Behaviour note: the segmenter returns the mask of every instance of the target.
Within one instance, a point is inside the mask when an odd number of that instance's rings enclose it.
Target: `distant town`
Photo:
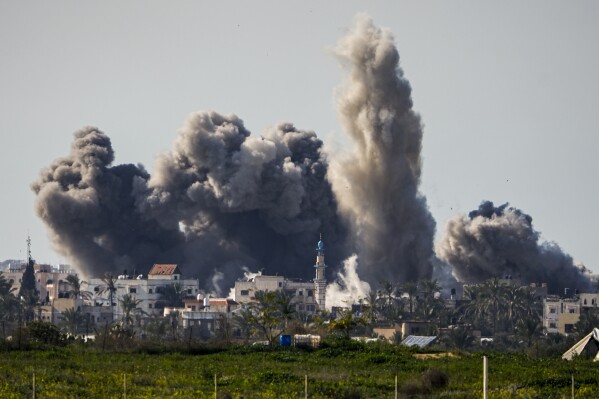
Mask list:
[[[154,264],[148,274],[130,275],[125,271],[120,275],[107,274],[83,281],[69,265],[38,264],[30,257],[25,261],[8,261],[0,275],[0,315],[3,339],[14,339],[16,331],[31,322],[51,323],[70,337],[87,340],[116,327],[127,331],[138,339],[161,338],[176,340],[184,337],[203,340],[223,339],[251,344],[277,345],[285,340],[318,344],[321,335],[339,333],[363,340],[383,340],[391,343],[423,346],[444,342],[462,349],[495,344],[496,337],[501,337],[503,346],[507,337],[513,345],[530,345],[541,335],[567,336],[587,333],[599,324],[599,291],[581,292],[574,288],[565,290],[564,295],[549,295],[546,284],[523,285],[515,278],[505,276],[474,285],[467,285],[451,289],[449,296],[443,296],[439,282],[427,280],[396,285],[391,282],[382,282],[379,288],[343,307],[326,307],[325,245],[321,239],[315,246],[315,278],[310,281],[299,281],[289,276],[250,274],[235,282],[228,297],[213,297],[201,291],[199,279],[184,276],[177,264]],[[597,288],[598,280],[596,275],[592,277],[593,286]]]

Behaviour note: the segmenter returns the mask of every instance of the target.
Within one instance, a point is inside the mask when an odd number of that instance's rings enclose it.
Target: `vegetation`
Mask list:
[[[596,382],[599,364],[580,360],[569,362],[554,356],[539,359],[533,353],[457,352],[445,354],[437,348],[425,353],[399,346],[379,343],[365,344],[343,338],[329,338],[316,350],[273,347],[223,346],[216,343],[184,345],[175,343],[168,345],[158,341],[144,342],[134,341],[119,328],[112,331],[105,351],[101,351],[101,342],[87,343],[73,341],[65,347],[64,340],[56,339],[56,330],[49,330],[49,323],[35,322],[24,332],[28,343],[24,350],[15,350],[10,342],[3,342],[0,367],[0,398],[32,398],[32,377],[35,372],[37,398],[122,398],[125,382],[128,398],[176,397],[187,398],[214,398],[214,378],[216,374],[219,397],[242,398],[303,398],[305,375],[308,379],[309,398],[393,398],[397,375],[400,398],[470,398],[482,396],[482,355],[489,357],[489,398],[556,398],[569,397],[571,390],[571,376],[575,375],[575,398],[599,398],[599,386]]]

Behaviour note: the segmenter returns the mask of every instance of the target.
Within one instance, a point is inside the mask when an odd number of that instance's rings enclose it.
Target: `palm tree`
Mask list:
[[[85,322],[85,318],[80,309],[75,310],[74,308],[70,308],[63,311],[61,315],[61,321],[63,326],[67,331],[69,333],[73,336],[75,336],[80,328]]]
[[[104,285],[100,287],[99,293],[102,294],[108,292],[110,304],[112,311],[112,317],[114,320],[114,306],[115,304],[113,300],[115,295],[117,291],[116,282],[118,278],[110,273],[105,273],[103,277],[102,276],[102,281]]]
[[[521,318],[516,324],[515,329],[516,335],[522,339],[526,344],[526,346],[530,348],[533,342],[542,335],[543,331],[543,326],[540,319],[537,317],[528,317],[526,318]]]
[[[473,344],[475,340],[474,336],[465,328],[458,327],[449,330],[447,334],[443,338],[443,340],[449,347],[460,350],[466,350],[470,348]]]
[[[407,300],[409,307],[408,307],[410,318],[411,319],[413,318],[415,301],[418,291],[418,285],[413,282],[405,282],[402,287],[403,295],[407,296]]]
[[[182,285],[178,283],[174,283],[166,286],[162,288],[160,295],[160,301],[167,307],[182,307],[184,303],[183,301],[186,295]]]
[[[14,320],[19,305],[18,301],[14,294],[15,289],[10,282],[6,280],[4,276],[0,272],[0,318],[4,321]]]
[[[367,306],[366,310],[364,313],[364,315],[368,321],[368,323],[371,327],[375,327],[375,324],[377,320],[378,311],[379,297],[376,291],[371,290],[368,294],[366,298],[365,298]]]
[[[418,312],[424,321],[429,321],[433,319],[439,309],[440,301],[437,295],[441,289],[441,288],[437,280],[421,280],[418,285],[422,296],[419,301]]]
[[[288,325],[288,321],[294,317],[295,311],[295,306],[292,302],[292,297],[288,294],[283,291],[277,291],[278,295],[278,299],[277,300],[279,308],[279,311],[283,320],[284,326],[284,331],[287,331]]]
[[[481,312],[490,316],[492,327],[492,334],[496,335],[498,319],[505,314],[506,308],[506,298],[507,286],[495,277],[494,279],[488,280],[483,283],[481,289],[481,297],[478,305],[481,309]]]
[[[125,294],[120,300],[119,298],[119,303],[123,311],[122,323],[126,326],[133,324],[134,319],[132,315],[137,314],[142,311],[136,307],[143,301],[134,298],[131,294]]]
[[[75,298],[80,298],[88,299],[91,297],[91,293],[87,291],[83,291],[81,288],[82,285],[88,283],[85,281],[81,281],[77,274],[69,274],[65,279],[67,283],[71,288],[68,292]]]
[[[234,326],[238,328],[241,336],[245,341],[247,343],[252,334],[254,326],[254,317],[250,309],[246,308],[241,308],[234,313],[232,317],[232,321]]]
[[[529,287],[506,286],[505,293],[505,314],[509,324],[510,330],[514,332],[515,322],[517,320],[521,320],[525,318],[533,319],[537,318],[538,314],[534,306],[535,300],[535,294],[533,289]]]
[[[398,305],[398,301],[395,295],[396,288],[395,285],[388,281],[382,281],[380,284],[381,288],[382,310],[383,315],[389,322],[393,323],[399,318],[400,314],[400,310],[397,305]]]
[[[341,317],[334,320],[329,324],[329,330],[334,331],[341,332],[345,337],[349,338],[351,331],[360,325],[365,325],[364,319],[355,317],[350,310],[346,310],[342,313]]]

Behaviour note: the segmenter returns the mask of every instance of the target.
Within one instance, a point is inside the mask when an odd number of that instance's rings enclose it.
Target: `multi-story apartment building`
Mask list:
[[[599,303],[599,293],[576,293],[571,297],[564,298],[557,296],[550,296],[546,297],[543,303],[543,326],[548,333],[553,333],[568,334],[573,332],[574,326],[580,319],[580,315],[585,312],[598,307]]]
[[[166,287],[170,285],[177,285],[183,296],[187,296],[196,297],[200,291],[198,279],[190,279],[182,277],[179,267],[175,264],[155,264],[146,277],[142,276],[130,276],[125,274],[118,276],[114,283],[117,292],[113,295],[113,307],[115,319],[119,319],[123,313],[120,303],[124,295],[129,294],[135,299],[141,301],[137,308],[149,315],[153,314],[162,315],[165,305],[162,299],[162,295]],[[101,278],[92,278],[88,283],[95,304],[101,306],[110,306],[110,302],[106,282]]]

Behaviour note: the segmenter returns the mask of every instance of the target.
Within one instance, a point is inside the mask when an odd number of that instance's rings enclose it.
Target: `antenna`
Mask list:
[[[27,260],[28,264],[32,263],[31,248],[31,239],[29,235],[28,234],[26,242],[27,244]]]

